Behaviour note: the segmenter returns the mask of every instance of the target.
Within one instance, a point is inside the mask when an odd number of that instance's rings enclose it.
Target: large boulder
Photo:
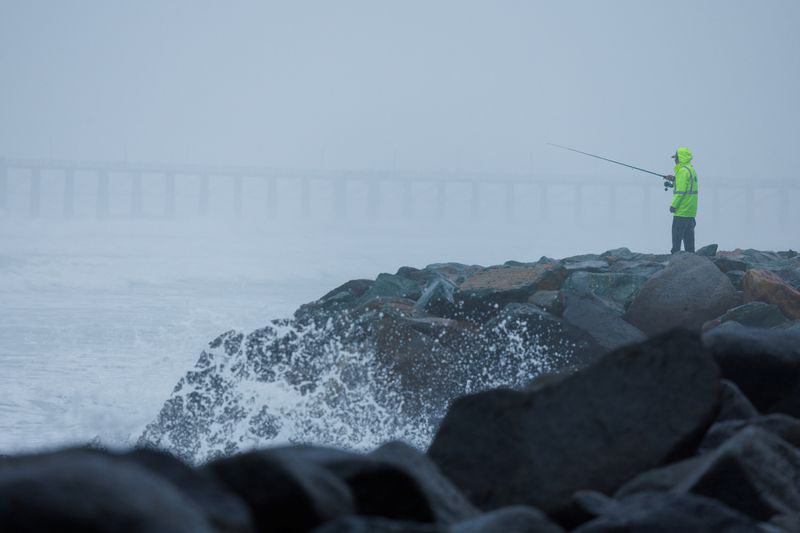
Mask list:
[[[612,350],[624,345],[642,341],[647,338],[641,331],[623,319],[620,312],[615,309],[609,307],[599,299],[590,294],[585,293],[565,292],[563,296],[564,300],[564,310],[562,314],[564,322],[578,329],[588,336],[605,351]]]
[[[608,353],[594,364],[576,373],[556,379],[542,381],[527,390],[498,389],[458,398],[442,422],[428,452],[443,472],[480,508],[491,509],[517,504],[533,505],[549,514],[565,512],[569,507],[572,493],[583,488],[610,492],[641,471],[654,467],[692,450],[715,416],[719,405],[720,385],[719,372],[709,352],[704,349],[696,336],[686,332],[676,332]]]
[[[202,508],[169,481],[154,473],[130,462],[91,450],[67,450],[36,456],[19,457],[0,462],[0,532],[54,531],[98,533],[132,532],[202,533],[215,531],[207,520]]]
[[[721,444],[737,434],[746,427],[757,427],[775,434],[794,446],[800,446],[800,420],[784,414],[775,413],[770,415],[753,417],[748,419],[731,420],[721,421],[712,425],[698,449],[702,453],[718,448]]]
[[[758,301],[776,305],[788,317],[794,319],[800,319],[800,291],[791,286],[777,275],[767,270],[755,269],[747,271],[743,279],[744,299],[749,302]]]
[[[667,268],[651,277],[642,287],[625,314],[626,320],[647,334],[652,335],[678,327],[699,331],[704,323],[721,315],[739,303],[739,299],[733,286],[727,277],[714,266],[708,258],[687,253],[674,256]]]
[[[486,513],[467,521],[452,526],[448,533],[562,533],[563,529],[548,519],[540,510],[527,506],[511,506]]]
[[[744,327],[735,322],[727,322],[703,335],[704,343],[712,352],[725,378],[735,383],[759,411],[766,413],[773,412],[782,412],[800,418],[800,328],[796,327],[778,330],[767,330]]]
[[[720,317],[704,324],[703,331],[707,331],[716,327],[723,323],[730,321],[734,321],[746,326],[765,328],[771,328],[783,326],[789,322],[778,306],[758,301],[752,301],[729,310]]]
[[[692,494],[646,492],[632,495],[621,500],[614,500],[598,494],[579,494],[583,508],[598,517],[574,530],[577,533],[706,533],[710,532],[749,533],[760,530],[758,523],[750,517],[728,507],[714,499]]]
[[[528,266],[506,266],[486,268],[470,275],[459,287],[454,297],[465,317],[483,321],[509,303],[516,302],[525,302],[536,290],[559,290],[567,274],[566,269],[559,263],[545,263]]]
[[[723,379],[721,382],[721,403],[719,412],[714,422],[721,422],[729,420],[737,420],[746,419],[758,416],[759,412],[752,403],[742,392],[736,384],[728,380]]]
[[[248,452],[208,463],[205,469],[224,483],[248,505],[259,531],[306,532],[324,523],[355,512],[355,499],[347,484],[325,468],[303,458],[268,450]]]

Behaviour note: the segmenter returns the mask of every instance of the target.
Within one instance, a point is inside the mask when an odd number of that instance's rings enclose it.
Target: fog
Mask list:
[[[648,252],[669,250],[670,197],[656,177],[555,148],[546,143],[560,143],[665,174],[673,172],[670,156],[679,145],[691,148],[700,180],[697,244],[784,250],[800,246],[800,179],[795,160],[800,132],[800,4],[794,1],[616,1],[380,2],[42,1],[0,1],[0,361],[5,361],[0,450],[101,437],[125,442],[148,421],[207,340],[230,328],[254,328],[350,279],[442,261],[489,264],[602,251],[621,246]]]

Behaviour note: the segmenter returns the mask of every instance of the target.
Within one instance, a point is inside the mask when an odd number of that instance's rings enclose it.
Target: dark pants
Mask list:
[[[694,229],[696,225],[695,218],[689,217],[682,217],[674,216],[672,227],[672,248],[671,253],[675,253],[681,250],[681,243],[683,242],[685,251],[690,252],[695,252],[695,236]]]

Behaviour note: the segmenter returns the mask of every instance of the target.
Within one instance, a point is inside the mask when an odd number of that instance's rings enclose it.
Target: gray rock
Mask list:
[[[690,449],[701,437],[717,412],[720,386],[718,370],[710,354],[702,348],[698,338],[685,332],[676,332],[609,353],[590,366],[576,373],[524,391],[497,389],[455,399],[441,424],[428,452],[442,471],[481,509],[492,509],[517,504],[532,505],[551,515],[567,511],[571,494],[580,488],[611,492],[639,472],[659,465]]]
[[[735,271],[745,272],[748,268],[748,264],[744,261],[740,261],[724,256],[717,256],[712,259],[715,266],[724,273]]]
[[[645,283],[628,309],[624,319],[651,336],[680,326],[698,332],[704,323],[723,314],[740,303],[735,290],[726,276],[717,269],[708,258],[687,253],[675,255],[665,270],[656,274]]]
[[[726,275],[731,282],[734,287],[737,291],[741,291],[743,288],[743,280],[746,272],[742,270],[732,270],[727,272],[726,271]]]
[[[359,303],[364,303],[369,301],[378,297],[387,298],[401,298],[413,300],[417,300],[422,294],[422,290],[419,284],[402,275],[394,275],[383,273],[378,275],[375,281],[365,293],[359,298]]]
[[[127,461],[91,450],[66,450],[42,455],[12,458],[0,463],[0,530],[5,532],[40,531],[76,531],[97,533],[134,532],[204,533],[213,531],[202,509],[170,482],[146,469]]]
[[[415,305],[416,309],[441,317],[454,316],[456,310],[456,306],[454,298],[454,293],[457,285],[445,278],[435,280],[427,286]]]
[[[696,252],[697,256],[698,255],[709,257],[713,257],[716,255],[718,248],[718,244],[711,244],[700,248]]]
[[[723,323],[730,321],[734,321],[746,326],[761,328],[774,328],[784,325],[790,321],[781,311],[776,305],[758,301],[753,301],[731,309],[718,318],[708,322],[703,326],[704,332],[716,327]]]
[[[528,302],[536,305],[548,313],[557,316],[561,316],[563,309],[563,304],[560,291],[552,290],[542,290],[536,292],[528,298]]]
[[[598,259],[588,259],[586,260],[571,261],[567,260],[562,262],[565,268],[570,272],[580,271],[589,272],[605,272],[609,267],[609,263],[606,261]]]
[[[787,442],[795,446],[800,446],[800,420],[787,415],[779,414],[753,417],[748,419],[730,420],[715,423],[709,430],[699,447],[699,451],[704,453],[717,448],[723,443],[747,427],[756,427],[775,434]]]
[[[564,292],[565,307],[562,315],[564,321],[590,336],[595,342],[605,350],[612,350],[624,345],[642,341],[647,338],[641,331],[624,320],[621,314],[590,294],[585,294],[570,292]]]
[[[725,378],[735,383],[759,411],[765,413],[780,412],[795,416],[800,416],[800,329],[765,330],[745,327],[731,321],[711,330],[702,337],[705,345],[710,348]]]
[[[724,532],[729,533],[751,533],[760,529],[759,524],[751,518],[711,498],[692,494],[682,494],[648,492],[635,494],[621,500],[611,500],[595,493],[586,505],[599,517],[574,530],[577,533],[671,533],[675,532],[692,533]]]
[[[549,520],[540,510],[527,506],[511,506],[494,511],[455,525],[451,527],[450,533],[559,533],[564,532],[562,528]]]
[[[625,311],[648,278],[644,276],[621,272],[607,273],[573,272],[565,281],[561,289],[593,294],[608,305],[621,312]]]
[[[688,477],[691,473],[695,471],[703,464],[705,459],[702,457],[690,457],[690,458],[675,462],[662,467],[652,469],[641,473],[620,487],[614,494],[614,498],[624,498],[638,493],[649,492],[659,492],[672,490],[676,485]]]

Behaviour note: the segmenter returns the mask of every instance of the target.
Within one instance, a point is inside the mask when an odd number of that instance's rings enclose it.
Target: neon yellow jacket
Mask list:
[[[693,156],[691,152],[688,148],[682,147],[677,149],[678,163],[674,168],[675,182],[673,193],[672,207],[675,209],[673,215],[679,217],[695,217],[697,212],[698,190],[698,179],[697,174],[691,163]]]

